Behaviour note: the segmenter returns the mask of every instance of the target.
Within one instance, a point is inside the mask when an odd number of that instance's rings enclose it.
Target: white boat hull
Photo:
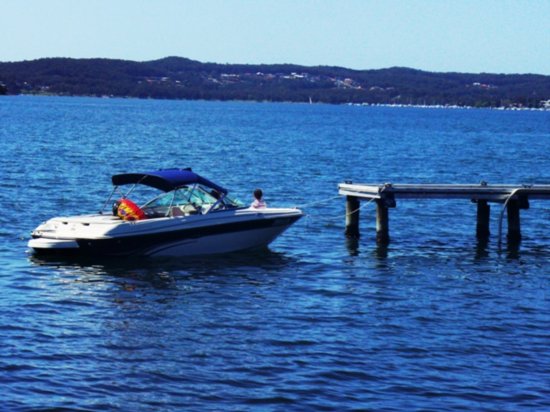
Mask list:
[[[28,244],[37,254],[48,254],[86,256],[189,256],[226,253],[265,247],[303,215],[299,209],[239,209],[192,216],[154,219],[132,222],[124,222],[110,216],[94,215],[52,219],[37,228]]]
[[[195,239],[187,239],[170,243],[151,249],[144,254],[147,256],[169,256],[194,256],[199,255],[228,253],[264,247],[270,244],[286,228],[272,228],[252,230],[240,233],[231,233],[207,236]]]

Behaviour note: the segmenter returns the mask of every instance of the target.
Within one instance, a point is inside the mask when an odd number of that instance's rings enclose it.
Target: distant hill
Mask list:
[[[486,74],[436,73],[398,67],[376,70],[357,70],[326,66],[308,67],[288,64],[266,65],[250,65],[203,63],[180,57],[169,57],[158,60],[142,62],[108,59],[85,59],[49,58],[30,61],[0,63],[0,94],[44,94],[82,96],[108,96],[171,99],[237,100],[344,103],[437,105],[450,105],[484,107],[541,107],[541,102],[550,99],[550,76],[530,74]]]

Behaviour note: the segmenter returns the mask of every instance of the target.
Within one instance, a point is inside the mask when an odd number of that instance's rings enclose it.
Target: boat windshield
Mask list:
[[[220,210],[224,210],[243,207],[242,203],[211,189],[206,188],[199,185],[185,186],[162,194],[142,206],[143,210],[148,217],[173,216],[177,216],[193,214],[202,214],[213,211]]]

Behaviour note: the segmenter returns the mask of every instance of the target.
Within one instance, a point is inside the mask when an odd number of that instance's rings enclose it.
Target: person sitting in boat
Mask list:
[[[263,199],[263,193],[261,189],[256,189],[253,194],[254,196],[254,200],[251,205],[250,207],[256,209],[265,208],[268,206],[267,205]]]

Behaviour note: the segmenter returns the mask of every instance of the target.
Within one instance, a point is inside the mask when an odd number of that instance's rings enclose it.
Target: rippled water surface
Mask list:
[[[342,106],[32,97],[1,97],[0,102],[0,156],[2,160],[0,232],[0,410],[164,411],[243,410],[396,410],[537,410],[550,410],[550,202],[534,201],[521,212],[523,239],[519,246],[496,247],[498,205],[492,205],[491,240],[485,245],[475,241],[475,205],[465,201],[400,201],[390,212],[391,245],[377,248],[374,238],[374,208],[367,204],[361,211],[361,239],[351,242],[344,237],[344,200],[337,197],[337,184],[344,181],[412,183],[550,183],[550,112],[374,108]],[[253,188],[262,187],[269,205],[302,206],[308,215],[264,251],[198,259],[79,261],[42,260],[29,255],[26,246],[30,231],[40,222],[54,215],[86,213],[100,209],[110,190],[110,176],[114,173],[187,166],[232,190],[233,194],[249,203]]]

